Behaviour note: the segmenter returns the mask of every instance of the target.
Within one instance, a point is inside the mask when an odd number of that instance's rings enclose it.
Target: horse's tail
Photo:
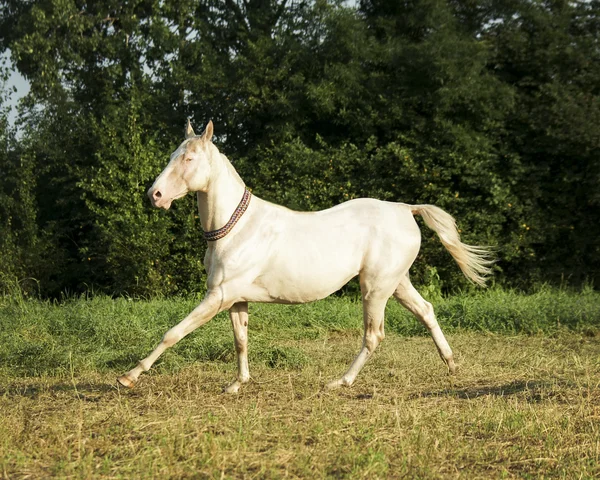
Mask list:
[[[437,233],[442,243],[450,253],[458,264],[463,273],[469,280],[478,285],[485,286],[486,277],[491,273],[491,266],[494,262],[490,248],[479,246],[473,246],[462,243],[457,229],[455,219],[449,214],[440,208],[433,205],[414,205],[410,207],[413,215],[421,215],[426,225]]]

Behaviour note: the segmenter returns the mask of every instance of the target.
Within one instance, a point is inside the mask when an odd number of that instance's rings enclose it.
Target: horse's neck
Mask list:
[[[215,159],[213,160],[212,173],[207,192],[197,192],[198,207],[201,224],[204,231],[210,231],[218,229],[222,227],[228,222],[238,205],[243,196],[245,187],[244,183],[226,157],[215,151]]]

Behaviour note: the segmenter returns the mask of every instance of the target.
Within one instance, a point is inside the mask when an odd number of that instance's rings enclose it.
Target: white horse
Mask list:
[[[207,273],[207,293],[202,302],[181,322],[169,330],[151,354],[117,381],[124,386],[132,388],[142,372],[147,371],[164,351],[224,310],[228,310],[233,328],[238,367],[237,378],[224,391],[233,394],[250,379],[247,356],[248,302],[296,304],[323,299],[339,289],[355,276],[359,276],[363,302],[364,334],[362,349],[346,373],[340,378],[329,383],[328,388],[352,385],[358,373],[384,337],[384,312],[387,301],[392,295],[427,327],[450,374],[456,370],[453,354],[436,320],[431,304],[424,300],[411,284],[408,272],[420,249],[420,229],[412,216],[421,214],[427,226],[434,230],[468,279],[483,286],[492,262],[486,248],[461,244],[453,217],[433,205],[412,205],[368,199],[355,199],[323,211],[313,212],[297,212],[252,196],[230,162],[212,143],[213,125],[210,121],[202,135],[196,136],[188,120],[185,140],[171,156],[170,161],[148,192],[153,206],[168,209],[173,201],[191,192],[197,192],[200,221],[208,243],[204,263]]]

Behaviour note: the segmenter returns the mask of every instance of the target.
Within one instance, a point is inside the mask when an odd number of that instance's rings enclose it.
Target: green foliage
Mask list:
[[[496,282],[525,289],[549,280],[552,284],[597,282],[600,269],[599,230],[600,134],[600,61],[598,47],[599,2],[529,1],[499,2],[362,0],[357,9],[336,1],[305,2],[214,0],[82,2],[78,0],[5,0],[0,6],[0,50],[10,49],[14,63],[32,84],[22,107],[23,130],[18,140],[3,121],[1,133],[3,176],[0,180],[2,235],[2,277],[49,296],[92,288],[107,292],[146,295],[194,292],[201,288],[203,244],[191,195],[166,212],[151,211],[144,194],[180,140],[184,117],[191,116],[198,127],[213,118],[217,142],[257,195],[295,209],[317,210],[349,199],[368,196],[407,203],[433,203],[455,215],[465,242],[498,247]],[[431,269],[436,268],[436,288],[445,291],[469,287],[433,232],[423,228],[423,248],[413,271],[416,282],[431,285]]]
[[[515,88],[516,104],[507,121],[506,146],[518,161],[516,171],[512,168],[506,171],[514,183],[513,193],[517,200],[512,204],[520,211],[511,219],[513,227],[510,249],[519,262],[513,261],[509,271],[528,270],[533,280],[558,282],[565,277],[578,283],[587,278],[596,279],[600,268],[598,253],[599,224],[597,220],[599,201],[597,185],[600,178],[600,135],[597,126],[600,115],[599,83],[600,69],[600,53],[598,44],[600,5],[596,2],[556,2],[519,2],[513,12],[500,11],[502,22],[493,27],[491,32],[497,47],[493,60],[498,76]]]
[[[18,143],[14,129],[8,123],[8,109],[7,102],[9,95],[4,86],[9,74],[3,64],[0,68],[0,170],[1,174],[0,191],[0,293],[4,294],[17,292],[27,295],[39,292],[39,280],[45,281],[49,274],[48,262],[44,260],[44,252],[51,245],[48,234],[41,231],[37,222],[38,210],[36,194],[37,175],[36,166],[28,152]]]
[[[155,139],[147,137],[138,123],[141,107],[134,88],[127,115],[122,117],[121,109],[111,112],[98,123],[92,121],[90,127],[99,141],[94,164],[78,172],[78,186],[82,192],[82,197],[94,220],[88,239],[79,251],[98,285],[118,293],[127,292],[134,294],[153,295],[189,292],[200,288],[202,265],[200,261],[202,250],[198,245],[200,228],[197,215],[186,201],[186,209],[177,209],[174,218],[151,208],[147,200],[145,193],[154,176],[164,163],[165,151],[159,148]]]

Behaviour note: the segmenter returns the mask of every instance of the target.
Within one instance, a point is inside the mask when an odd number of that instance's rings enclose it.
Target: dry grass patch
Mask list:
[[[457,378],[449,379],[430,339],[389,336],[352,388],[329,393],[321,390],[325,382],[342,373],[359,348],[360,337],[334,334],[313,340],[285,341],[279,347],[303,352],[307,360],[295,368],[269,368],[266,364],[251,366],[254,381],[237,396],[223,396],[220,391],[234,375],[234,364],[219,362],[189,364],[177,374],[148,374],[132,392],[116,388],[113,373],[88,373],[71,377],[2,378],[0,394],[0,473],[6,478],[225,478],[510,478],[537,477],[592,478],[600,475],[600,338],[564,333],[555,338],[462,333],[449,338],[461,366]]]

